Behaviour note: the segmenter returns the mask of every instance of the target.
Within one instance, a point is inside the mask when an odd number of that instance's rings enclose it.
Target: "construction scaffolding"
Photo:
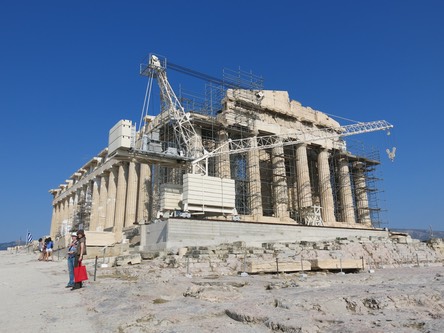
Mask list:
[[[235,201],[236,211],[239,215],[253,215],[265,217],[288,217],[298,223],[313,225],[322,225],[321,210],[322,211],[318,164],[318,156],[323,146],[316,144],[307,144],[307,160],[309,180],[304,186],[298,185],[297,177],[298,173],[296,150],[295,146],[289,146],[232,154],[214,156],[207,159],[207,176],[234,179],[236,197]],[[256,132],[254,122],[262,108],[261,103],[264,79],[251,73],[243,71],[224,70],[222,80],[173,64],[167,64],[165,59],[165,65],[185,75],[186,79],[178,87],[178,97],[185,113],[191,114],[191,123],[200,139],[203,150],[212,151],[226,142],[228,137],[232,140],[245,139],[272,134],[272,132]],[[376,167],[379,163],[379,152],[375,150],[366,153],[362,144],[360,151],[343,150],[343,147],[330,150],[329,165],[334,204],[335,221],[345,221],[352,219],[358,223],[380,227],[381,223],[380,215],[382,211],[378,206],[378,198],[380,178],[375,177]],[[179,202],[180,188],[183,184],[183,175],[191,171],[185,166],[167,166],[153,163],[153,193],[175,193]],[[223,110],[227,110],[227,93],[230,89],[235,100],[234,107],[241,116],[228,126],[222,126],[219,117]],[[178,211],[183,208],[178,205],[166,205],[161,196],[153,196],[153,216],[161,216],[163,211]],[[164,149],[179,149],[175,144],[171,127],[164,126],[160,128],[160,139]],[[203,81],[201,92],[192,91],[185,88],[189,77]],[[351,206],[352,214],[341,198],[344,186],[350,186],[352,193],[352,201],[347,204]],[[340,173],[345,164],[349,171],[349,180],[345,184]],[[197,87],[195,82],[189,86]],[[243,117],[241,111],[248,115]]]

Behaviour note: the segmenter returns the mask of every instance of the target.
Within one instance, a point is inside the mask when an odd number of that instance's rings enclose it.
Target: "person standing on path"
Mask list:
[[[73,232],[71,235],[72,239],[70,246],[69,244],[68,253],[68,259],[67,259],[69,275],[69,281],[66,287],[66,288],[70,287],[74,287],[74,271],[75,259],[77,252],[77,243],[78,245],[77,237],[77,233]]]
[[[39,242],[38,246],[39,252],[39,256],[38,260],[41,261],[45,258],[45,254],[46,250],[45,244],[42,238],[39,238]]]
[[[52,252],[53,254],[53,248],[54,244],[50,236],[45,240],[46,246],[45,261],[48,261],[50,257],[53,262]]]
[[[74,267],[78,267],[82,264],[83,256],[87,254],[86,249],[86,240],[84,230],[78,230],[77,233],[77,243],[76,254],[75,258]],[[75,282],[74,285],[71,290],[74,290],[82,288],[82,282]]]

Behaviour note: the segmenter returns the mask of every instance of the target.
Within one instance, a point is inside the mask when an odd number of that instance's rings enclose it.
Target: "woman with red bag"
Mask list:
[[[87,254],[86,249],[86,241],[85,234],[83,230],[78,230],[77,233],[77,250],[75,258],[74,269],[75,271],[77,267],[78,267],[82,266],[83,256]],[[75,282],[73,288],[70,290],[74,290],[82,288],[82,283],[80,280],[79,282]]]
[[[68,255],[67,261],[68,263],[69,281],[66,287],[66,288],[70,288],[74,287],[74,273],[75,261],[77,250],[77,233],[73,232],[71,235],[72,239],[71,243],[69,246],[67,255]]]

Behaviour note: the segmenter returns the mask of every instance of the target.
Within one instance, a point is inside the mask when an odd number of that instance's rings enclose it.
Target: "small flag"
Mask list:
[[[27,234],[27,243],[31,243],[33,239],[32,235],[29,231]]]

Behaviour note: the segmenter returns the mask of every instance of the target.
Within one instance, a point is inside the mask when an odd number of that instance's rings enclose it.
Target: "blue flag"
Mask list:
[[[32,236],[32,235],[29,231],[27,234],[27,243],[31,243],[33,239]]]

